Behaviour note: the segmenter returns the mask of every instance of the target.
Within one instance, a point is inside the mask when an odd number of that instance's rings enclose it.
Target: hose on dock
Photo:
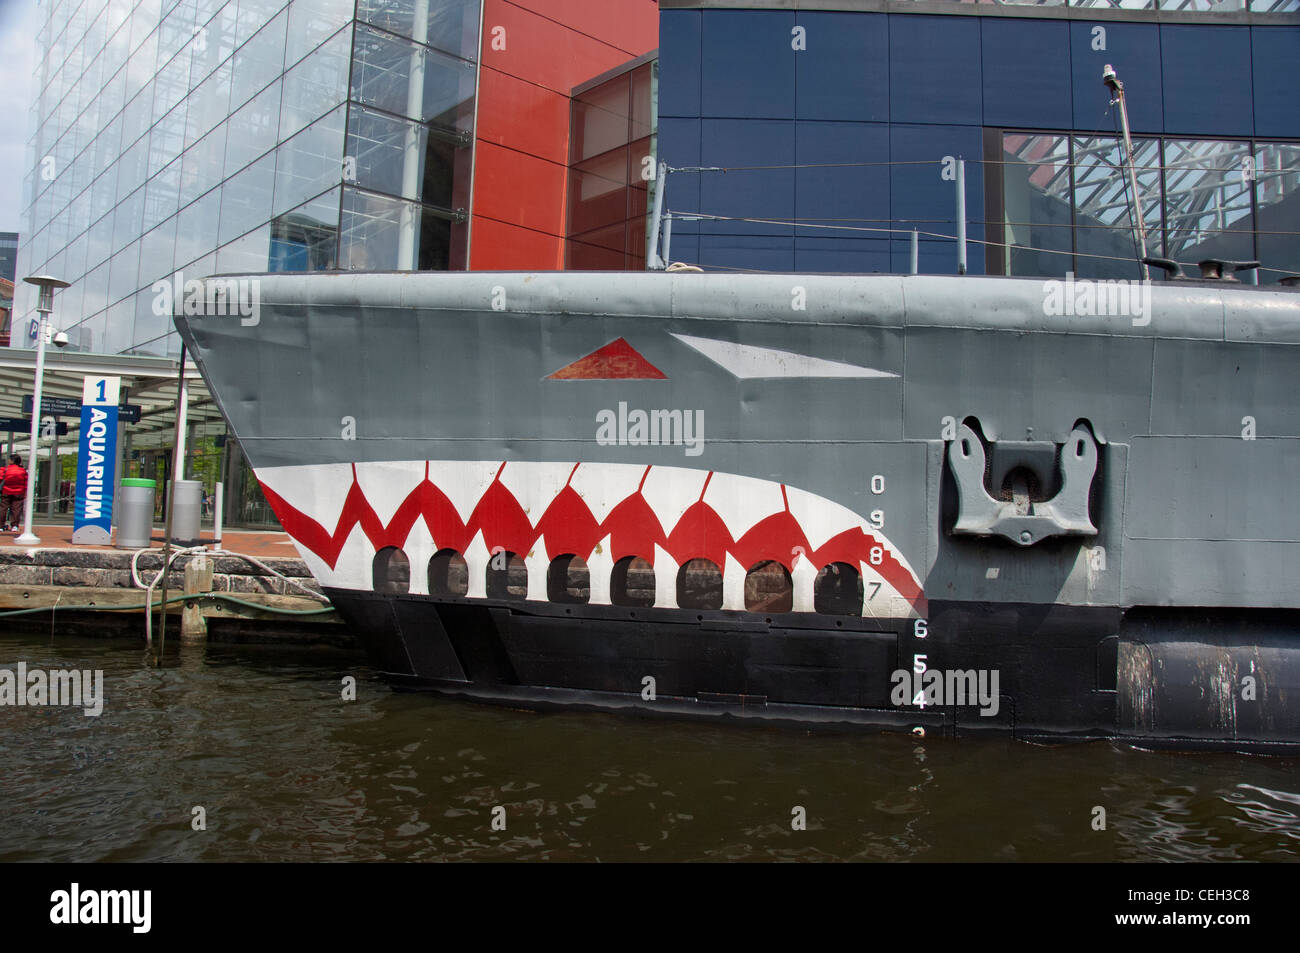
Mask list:
[[[146,591],[147,602],[138,608],[149,607],[150,611],[146,613],[146,643],[152,645],[152,608],[163,603],[153,603],[153,589],[163,578],[178,558],[203,554],[215,556],[229,556],[241,558],[264,572],[278,577],[286,583],[296,587],[313,598],[328,604],[328,599],[318,592],[281,573],[252,556],[219,548],[210,550],[204,545],[174,550],[147,586],[139,575],[138,560],[141,555],[153,552],[152,548],[144,548],[134,552],[131,563],[131,576],[135,586]],[[333,609],[319,610],[271,610],[290,614],[311,614]],[[246,602],[228,596],[228,601],[251,605]],[[178,600],[168,599],[165,604],[169,605]],[[194,595],[177,597],[182,601]],[[213,597],[223,594],[212,593]]]

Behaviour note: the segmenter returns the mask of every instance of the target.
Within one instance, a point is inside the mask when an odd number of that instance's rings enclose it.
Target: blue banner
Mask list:
[[[110,542],[117,452],[120,377],[88,377],[84,379],[81,412],[73,542],[106,545]]]

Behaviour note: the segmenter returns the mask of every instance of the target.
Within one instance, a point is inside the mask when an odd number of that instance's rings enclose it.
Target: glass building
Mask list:
[[[1300,0],[1003,0],[971,3],[940,0],[835,0],[797,11],[781,0],[661,0],[657,135],[660,158],[674,168],[722,167],[669,175],[665,206],[674,214],[671,257],[710,268],[812,272],[907,272],[913,229],[918,233],[920,273],[955,273],[956,195],[950,162],[964,159],[970,272],[1032,276],[1138,277],[1137,205],[1120,145],[1120,117],[1101,76],[1111,64],[1125,86],[1148,254],[1191,263],[1207,258],[1262,261],[1259,281],[1271,284],[1300,266]]]

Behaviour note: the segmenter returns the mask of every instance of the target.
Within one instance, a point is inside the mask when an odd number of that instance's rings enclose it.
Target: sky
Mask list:
[[[26,144],[30,134],[29,113],[35,91],[34,75],[39,57],[35,39],[38,28],[36,0],[0,0],[0,106],[4,108],[5,118],[0,124],[0,231],[21,232],[22,181],[26,173]]]

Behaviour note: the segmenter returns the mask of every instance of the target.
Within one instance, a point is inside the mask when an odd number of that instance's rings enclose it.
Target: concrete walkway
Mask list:
[[[280,557],[297,558],[298,553],[287,535],[281,531],[227,530],[223,532],[222,548],[230,551],[244,553],[257,557]],[[36,547],[17,546],[14,542],[18,532],[0,533],[0,548],[37,549],[110,550],[114,547],[104,547],[73,545],[71,541],[72,529],[70,524],[36,524],[32,531],[42,540]],[[161,550],[164,527],[155,525],[153,532],[153,548]],[[211,532],[206,531],[202,541],[212,546]]]

